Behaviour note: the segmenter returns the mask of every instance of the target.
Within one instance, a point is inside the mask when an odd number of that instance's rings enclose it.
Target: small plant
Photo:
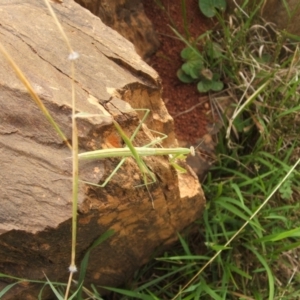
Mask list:
[[[186,40],[177,32],[173,29],[177,36],[184,41],[187,46],[181,52],[181,56],[184,62],[180,69],[177,72],[177,76],[183,83],[190,83],[197,82],[197,90],[202,93],[211,91],[218,92],[224,89],[224,85],[220,78],[220,66],[223,59],[221,45],[212,41],[209,36],[211,32],[208,32],[203,35],[199,36],[193,44]],[[218,10],[225,11],[226,7],[226,0],[199,0],[199,7],[202,13],[208,17],[214,17]],[[199,51],[197,46],[199,41],[202,41],[203,52]]]
[[[217,11],[219,10],[221,11],[225,11],[226,7],[226,0],[198,0],[200,11],[207,17],[213,17],[215,16]]]
[[[220,74],[215,71],[212,67],[215,65],[209,65],[208,61],[213,61],[217,62],[222,56],[220,46],[216,43],[208,41],[206,44],[207,51],[202,55],[196,48],[192,47],[188,47],[184,48],[181,52],[181,57],[185,62],[177,72],[177,76],[182,82],[187,83],[197,82],[197,88],[199,92],[217,91],[221,91],[223,89],[224,85],[220,78]]]

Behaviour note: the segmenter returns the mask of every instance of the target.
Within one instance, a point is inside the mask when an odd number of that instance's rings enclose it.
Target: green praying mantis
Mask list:
[[[150,192],[149,193],[148,185],[155,182],[156,180],[154,173],[150,171],[143,159],[144,156],[168,155],[170,158],[170,164],[176,169],[181,172],[185,172],[185,170],[176,163],[176,159],[184,159],[187,154],[195,155],[194,147],[186,148],[157,148],[149,147],[161,143],[161,141],[167,137],[165,134],[159,133],[162,136],[153,140],[153,141],[142,147],[136,147],[132,144],[134,139],[150,112],[148,109],[138,109],[146,112],[139,124],[130,138],[125,133],[121,127],[116,121],[112,121],[118,133],[125,143],[125,148],[114,148],[91,151],[78,154],[78,160],[88,160],[109,158],[116,157],[122,157],[122,159],[113,171],[104,182],[102,185],[95,185],[104,188],[125,161],[127,157],[132,157],[135,161],[142,175],[143,181],[147,189],[151,199],[153,208],[154,208],[154,202]],[[150,177],[151,181],[147,181]],[[84,182],[89,184],[89,182]]]

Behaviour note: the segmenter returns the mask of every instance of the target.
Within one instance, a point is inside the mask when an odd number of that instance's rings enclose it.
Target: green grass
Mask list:
[[[220,93],[209,93],[217,118],[224,124],[217,136],[217,159],[203,186],[207,200],[207,204],[203,217],[192,228],[191,233],[179,237],[179,243],[160,258],[156,258],[136,274],[135,280],[126,287],[126,297],[123,290],[110,289],[118,292],[119,299],[295,299],[299,299],[300,275],[298,258],[300,254],[300,183],[299,163],[300,145],[299,133],[300,123],[300,95],[299,91],[300,53],[296,43],[288,39],[286,34],[267,27],[262,21],[257,19],[254,12],[247,17],[241,12],[229,21],[222,15],[217,16],[220,26],[205,35],[205,39],[195,37],[191,39],[198,42],[192,44],[174,29],[176,34],[192,52],[206,56],[203,50],[206,43],[218,43],[222,51],[222,56],[214,67],[220,70],[220,77],[226,84],[226,88]]]

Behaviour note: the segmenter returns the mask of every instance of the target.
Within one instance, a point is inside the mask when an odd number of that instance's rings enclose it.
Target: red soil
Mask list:
[[[153,24],[156,31],[158,33],[161,45],[158,51],[146,62],[157,71],[162,79],[163,91],[163,98],[170,113],[173,117],[175,121],[175,129],[178,140],[194,144],[199,140],[203,135],[207,133],[207,126],[210,121],[210,105],[207,96],[199,93],[196,88],[196,84],[187,84],[180,82],[175,74],[182,64],[180,53],[185,46],[183,42],[177,38],[175,34],[170,27],[175,25],[180,34],[185,35],[184,24],[181,5],[181,1],[167,0],[160,0],[165,9],[160,8],[155,1],[142,0],[146,14]],[[186,5],[188,29],[191,38],[196,38],[207,30],[212,24],[209,19],[202,15],[199,9],[197,0],[186,0]]]

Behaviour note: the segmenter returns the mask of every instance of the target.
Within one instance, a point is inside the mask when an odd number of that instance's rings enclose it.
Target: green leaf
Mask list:
[[[210,299],[220,300],[225,299],[221,297],[213,290],[215,289],[210,288],[210,286],[206,284],[202,284],[202,287],[205,292],[211,297]]]
[[[194,81],[194,79],[183,71],[184,70],[180,69],[177,72],[177,76],[179,80],[185,83],[190,83]]]
[[[217,43],[213,42],[208,42],[206,45],[206,51],[208,56],[212,59],[217,59],[221,57],[222,55],[222,50],[221,46]]]
[[[195,49],[190,47],[186,47],[181,51],[181,55],[182,59],[187,60],[203,60],[203,58],[201,54]]]
[[[181,70],[186,74],[195,79],[199,78],[201,65],[196,61],[188,61],[181,66]]]
[[[187,243],[179,233],[177,233],[179,240],[183,248],[186,255],[192,255],[190,249],[189,250],[189,245]]]
[[[220,74],[216,73],[213,73],[213,75],[212,80],[215,81],[219,81],[220,78]]]
[[[204,67],[202,62],[198,61],[199,62],[195,62],[190,70],[190,76],[194,79],[198,79],[200,76],[201,71]]]
[[[204,81],[200,81],[197,85],[197,87],[198,91],[203,93],[207,92],[211,89],[212,85],[212,81],[206,80],[202,80]]]
[[[195,261],[196,260],[200,260],[209,261],[210,257],[209,256],[193,255],[184,255],[180,256],[172,256],[165,258],[156,258],[157,261],[172,261],[191,260]]]
[[[291,187],[292,187],[292,179],[291,181],[292,176],[290,176],[290,178],[285,181],[281,186],[279,189],[279,194],[280,192],[281,198],[282,198],[286,200],[290,199],[293,193],[293,191]]]
[[[238,267],[232,264],[228,264],[226,267],[230,268],[231,270],[232,271],[238,274],[247,279],[251,280],[252,278],[251,274],[250,276],[247,272],[245,272]]]
[[[226,7],[226,0],[199,0],[198,4],[201,11],[206,17],[214,17],[216,13],[216,9],[217,10],[225,11]]]
[[[213,81],[212,84],[211,88],[212,90],[218,92],[216,91],[220,91],[223,90],[224,86],[223,82],[221,81]]]
[[[64,297],[62,295],[61,296],[59,292],[48,278],[45,274],[45,276],[46,278],[49,285],[50,285],[51,289],[55,295],[58,300],[64,300]]]
[[[20,283],[18,282],[13,283],[8,285],[0,291],[0,299],[14,286]]]
[[[110,291],[116,292],[116,293],[130,297],[134,299],[149,300],[153,300],[156,299],[151,296],[134,291],[131,291],[123,289],[118,288],[108,287],[103,286],[103,288],[104,288]]]
[[[230,212],[235,216],[240,218],[245,221],[248,221],[249,219],[249,217],[243,212],[245,211],[240,210],[238,206],[233,205],[230,203],[220,201],[216,200],[218,201],[218,205],[223,208],[229,212]]]
[[[269,289],[269,295],[268,299],[270,300],[274,299],[274,289],[275,283],[274,276],[267,261],[257,250],[252,247],[251,247],[246,244],[246,245],[243,246],[247,248],[251,251],[252,251],[255,256],[256,256],[263,266],[267,274]]]
[[[203,65],[201,61],[199,60],[195,61],[196,60],[192,61],[188,61],[182,65],[181,69],[188,75],[194,79],[198,79],[200,76],[201,69],[203,68]]]
[[[238,132],[240,133],[244,131],[244,129],[247,125],[247,120],[244,120],[242,115],[238,115],[234,120],[233,124],[235,127],[237,131]]]
[[[200,77],[200,73],[203,68],[204,68],[204,64],[202,55],[198,52],[198,50],[191,47],[185,47],[181,52],[181,56],[186,62],[182,65],[181,70],[181,71],[176,72],[178,77],[182,82],[189,83],[193,81],[193,79],[197,79]]]
[[[291,230],[276,234],[273,236],[272,234],[272,238],[270,235],[270,241],[276,242],[277,241],[288,238],[293,237],[300,237],[300,229],[299,227]]]

